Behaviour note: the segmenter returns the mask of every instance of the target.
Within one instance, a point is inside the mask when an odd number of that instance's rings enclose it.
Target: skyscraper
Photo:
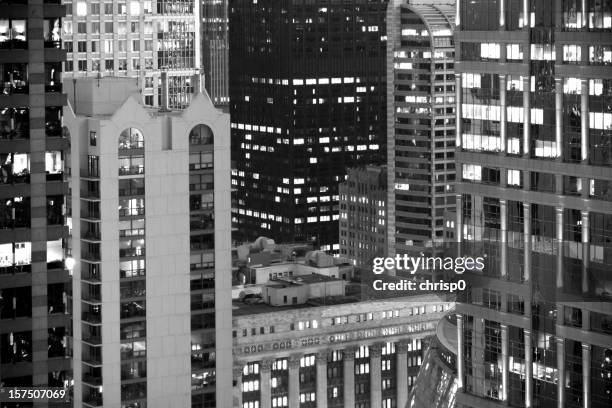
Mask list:
[[[232,159],[234,163],[232,182],[236,192],[233,204],[233,219],[239,238],[253,239],[259,235],[271,235],[281,241],[299,240],[313,242],[321,249],[338,251],[338,183],[345,180],[346,168],[371,163],[382,163],[385,159],[385,53],[386,45],[385,22],[386,2],[358,0],[340,3],[327,0],[308,2],[297,0],[265,0],[256,2],[230,1],[230,111],[232,119]]]
[[[229,56],[228,29],[228,0],[202,0],[201,22],[202,36],[202,66],[205,78],[205,87],[211,99],[215,105],[229,105],[229,83],[228,60]]]
[[[146,108],[139,103],[136,80],[129,78],[79,78],[70,91],[76,111],[65,113],[66,125],[72,137],[72,164],[73,252],[76,262],[73,275],[75,400],[78,406],[154,407],[181,406],[206,407],[211,405],[228,406],[231,395],[231,313],[229,295],[231,288],[228,117],[215,109],[206,95],[195,94],[188,109],[179,112]]]
[[[68,297],[70,280],[66,259],[67,229],[65,219],[65,196],[67,189],[64,164],[69,144],[61,125],[62,108],[67,102],[60,83],[62,64],[65,57],[60,38],[61,19],[65,11],[58,1],[0,1],[0,77],[2,81],[2,93],[0,97],[0,242],[0,385],[5,386],[29,386],[62,387],[70,383],[71,372],[67,340],[70,324]]]
[[[68,14],[62,25],[64,46],[68,53],[64,76],[68,81],[78,77],[120,76],[137,77],[145,104],[152,106],[161,106],[161,71],[168,72],[168,101],[170,108],[186,108],[193,88],[192,77],[198,72],[201,65],[200,34],[200,4],[195,0],[160,0],[156,1],[138,0],[116,0],[101,2],[74,0],[65,2]]]
[[[340,246],[340,255],[351,260],[353,265],[366,271],[371,270],[373,258],[386,256],[387,250],[387,175],[386,166],[366,166],[362,168],[356,168],[348,169],[347,180],[339,185],[340,203],[340,220],[339,224]]]
[[[388,55],[387,76],[389,94],[387,102],[387,144],[389,212],[388,236],[391,255],[413,251],[421,252],[434,243],[443,241],[444,211],[455,208],[454,192],[455,168],[454,161],[455,129],[454,36],[454,4],[449,0],[390,0],[387,17]]]
[[[456,67],[457,109],[457,163],[458,169],[456,235],[465,250],[475,243],[489,255],[486,274],[458,307],[458,406],[483,407],[502,405],[533,407],[609,407],[612,403],[612,335],[611,282],[612,205],[609,192],[612,185],[612,59],[611,55],[612,7],[611,1],[587,1],[517,0],[497,1],[461,0],[457,2]]]

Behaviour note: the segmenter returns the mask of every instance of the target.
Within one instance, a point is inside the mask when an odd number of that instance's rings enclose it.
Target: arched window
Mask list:
[[[205,145],[212,144],[214,139],[213,133],[210,127],[205,125],[201,124],[194,127],[191,131],[189,136],[189,140],[191,145]]]
[[[119,139],[119,149],[135,149],[144,147],[144,137],[141,131],[135,128],[128,128],[121,132]]]

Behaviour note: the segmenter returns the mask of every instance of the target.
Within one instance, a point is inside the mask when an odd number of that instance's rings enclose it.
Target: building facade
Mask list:
[[[390,253],[420,252],[443,240],[444,212],[455,206],[454,192],[455,170],[454,160],[455,138],[455,99],[453,34],[455,22],[454,4],[448,0],[395,0],[389,2],[387,18],[388,26],[387,75],[388,86],[387,113],[388,205],[389,216],[388,235]]]
[[[201,22],[202,34],[202,64],[205,80],[204,82],[206,90],[214,104],[217,106],[225,106],[229,104],[229,74],[228,70],[229,56],[228,29],[229,31],[228,6],[228,0],[202,0]]]
[[[362,168],[348,170],[347,180],[339,185],[340,205],[340,220],[339,224],[340,248],[340,255],[351,260],[357,268],[371,268],[373,258],[386,256],[387,250],[387,175],[386,166],[367,166]]]
[[[168,72],[168,101],[170,108],[181,109],[187,107],[194,88],[193,75],[199,72],[201,66],[200,31],[200,3],[195,0],[159,0],[155,1],[141,0],[114,0],[105,2],[77,0],[65,0],[67,15],[62,26],[62,35],[68,58],[64,66],[64,75],[66,82],[81,77],[117,76],[138,78],[139,85],[145,105],[162,106],[161,72]]]
[[[64,165],[69,149],[69,141],[62,130],[62,107],[67,103],[60,81],[62,64],[67,54],[61,48],[60,28],[65,9],[57,1],[0,1],[0,77],[2,81],[2,93],[0,97],[0,202],[0,385],[8,387],[67,387],[72,377],[69,355],[70,307],[68,299],[70,278],[67,259],[66,197],[68,186],[65,177],[67,171]]]
[[[612,182],[612,79],[611,58],[612,4],[608,1],[461,1],[457,2],[456,56],[457,122],[457,168],[461,182],[457,184],[455,236],[466,248],[476,243],[490,254],[487,275],[469,294],[471,301],[458,304],[458,406],[483,407],[505,406],[530,407],[606,407],[612,405],[612,345],[610,289],[612,226],[612,207],[609,193]]]
[[[253,408],[288,407],[347,408],[360,407],[381,408],[404,407],[419,370],[427,343],[427,338],[435,332],[436,323],[451,305],[437,296],[420,295],[413,297],[393,300],[311,305],[299,307],[292,306],[276,307],[263,304],[249,305],[234,302],[234,407]]]
[[[234,163],[232,182],[236,192],[233,204],[233,219],[239,240],[251,240],[261,235],[270,235],[282,242],[305,241],[315,243],[318,249],[338,251],[339,183],[345,180],[346,168],[375,163],[382,164],[385,159],[385,53],[386,45],[385,22],[386,2],[357,0],[341,3],[324,0],[305,2],[298,0],[265,0],[256,2],[230,1],[230,111],[232,119],[232,159]]]
[[[145,107],[139,102],[137,82],[129,78],[80,78],[70,92],[76,100],[77,112],[67,111],[64,122],[72,139],[72,247],[75,263],[73,278],[74,338],[74,393],[76,405],[87,407],[110,406],[114,407],[225,406],[223,385],[231,383],[231,347],[227,346],[231,332],[230,309],[224,302],[231,292],[229,178],[228,117],[214,108],[206,95],[194,94],[189,108],[181,112],[158,111]],[[215,378],[219,392],[215,395]]]

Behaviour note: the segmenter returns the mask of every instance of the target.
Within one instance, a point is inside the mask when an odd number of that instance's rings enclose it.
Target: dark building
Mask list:
[[[612,95],[612,1],[588,1],[516,0],[496,1],[462,0],[457,2],[456,62],[458,167],[456,237],[465,249],[477,243],[481,253],[489,254],[485,275],[470,291],[469,300],[458,304],[458,407],[608,407],[612,405],[612,313],[610,273],[612,269]]]
[[[348,169],[347,180],[339,185],[340,201],[340,221],[339,225],[340,243],[340,256],[350,259],[354,266],[365,271],[371,270],[373,259],[377,257],[384,257],[387,253],[387,166],[366,166],[365,167]]]
[[[347,168],[385,161],[386,116],[386,85],[385,76],[386,32],[385,23],[386,1],[353,0],[340,3],[333,1],[263,0],[258,2],[230,1],[230,102],[233,171],[232,182],[236,192],[233,205],[233,219],[240,239],[252,239],[260,235],[273,235],[281,241],[311,241],[321,249],[338,251],[338,183],[344,181]]]
[[[228,0],[202,0],[201,24],[202,28],[202,66],[205,78],[205,87],[207,92],[215,105],[228,105],[229,101],[228,76],[228,54],[229,50],[228,41]]]
[[[65,219],[67,184],[64,178],[64,165],[70,143],[62,129],[62,108],[66,103],[66,97],[62,94],[61,73],[66,54],[61,48],[61,20],[66,11],[59,0],[0,1],[0,77],[2,81],[2,93],[0,97],[0,362],[0,385],[5,386],[43,386],[64,387],[70,383],[71,373],[67,339],[70,334],[69,281],[66,259],[67,230]]]

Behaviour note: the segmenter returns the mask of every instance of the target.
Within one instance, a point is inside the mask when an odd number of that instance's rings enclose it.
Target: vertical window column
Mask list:
[[[355,349],[352,347],[347,347],[343,353],[343,359],[344,365],[343,369],[344,381],[344,406],[349,407],[353,407],[355,404],[355,361],[354,363],[355,355]]]
[[[370,351],[370,408],[380,408],[382,401],[382,388],[381,379],[382,375],[381,366],[381,352],[382,344],[375,344],[370,346],[369,345]]]
[[[455,124],[456,148],[460,149],[462,146],[462,96],[462,78],[460,73],[455,73],[455,96],[456,106],[455,104],[456,115]],[[457,3],[457,9],[459,9],[459,0]]]
[[[397,394],[397,407],[405,407],[407,403],[408,399],[408,388],[405,386],[408,382],[407,357],[407,352],[408,346],[406,342],[401,342],[396,344],[397,372],[396,386]]]
[[[509,376],[509,347],[508,326],[503,324],[500,325],[501,331],[501,351],[502,365],[501,369],[502,373],[502,385],[501,400],[506,402],[508,398]]]
[[[566,367],[565,356],[565,340],[561,337],[557,337],[556,340],[557,352],[556,350],[557,358],[557,368],[558,372],[557,391],[557,408],[564,408],[566,399],[565,392],[565,371]]]
[[[531,234],[532,230],[531,211],[531,203],[523,203],[523,224],[524,246],[524,264],[523,281],[529,281],[531,276],[531,243],[532,239]]]
[[[589,227],[590,229],[589,220],[589,211],[581,211],[581,223],[582,259],[583,263],[582,268],[582,290],[584,293],[588,293],[589,287],[589,276],[588,278],[589,270],[588,272],[590,254],[589,253],[589,238],[590,234]]]
[[[563,115],[563,78],[555,78],[555,142],[557,150],[557,156],[558,160],[563,160],[563,122],[564,124]]]
[[[533,394],[533,350],[532,345],[531,330],[524,329],[524,334],[525,356],[525,408],[532,408]]]
[[[499,199],[500,207],[500,242],[501,246],[500,251],[500,275],[502,279],[507,279],[507,255],[508,251],[507,236],[508,236],[507,229],[507,222],[508,218],[507,213],[507,201],[503,199]]]
[[[563,242],[564,236],[563,232],[564,228],[563,217],[564,211],[563,207],[556,207],[555,220],[555,231],[557,248],[556,265],[557,272],[556,279],[556,287],[560,290],[563,286],[563,276],[564,278],[563,269],[563,257],[564,251]]]
[[[500,141],[501,151],[504,156],[507,151],[507,98],[506,100],[507,92],[507,77],[504,73],[499,75],[500,83],[500,89],[499,87],[500,95]]]
[[[531,112],[530,89],[531,89],[530,76],[525,76],[527,77],[523,77],[523,151],[522,153],[524,157],[529,158],[531,142],[530,138],[531,118]],[[528,52],[525,52],[524,55],[528,55]]]
[[[461,314],[456,314],[457,320],[457,385],[460,390],[464,387],[464,343],[463,339],[464,321],[464,316]]]
[[[463,234],[463,213],[462,194],[456,194],[455,198],[456,204],[455,237],[457,243],[462,242]]]
[[[591,379],[590,375],[591,369],[591,344],[582,343],[582,365],[583,387],[583,408],[590,408],[591,404]]]
[[[588,152],[589,146],[589,107],[589,84],[587,79],[582,79],[581,82],[581,93],[580,91],[581,99],[581,159],[583,162],[587,162],[589,158]]]
[[[317,404],[317,408],[327,408],[327,351],[320,351],[316,356],[316,388]]]

